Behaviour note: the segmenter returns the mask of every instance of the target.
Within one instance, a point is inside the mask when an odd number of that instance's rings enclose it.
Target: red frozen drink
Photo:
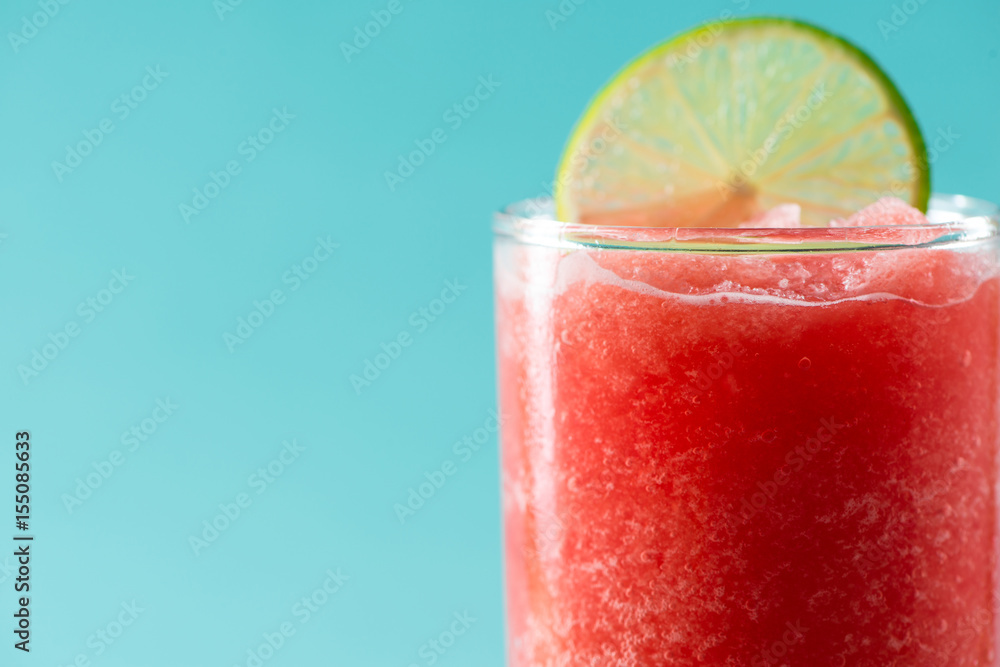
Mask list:
[[[849,229],[749,230],[600,229],[500,216],[495,251],[507,584],[511,666],[531,666],[944,666],[997,664],[994,604],[998,558],[997,474],[1000,301],[995,223],[984,217],[943,225]]]

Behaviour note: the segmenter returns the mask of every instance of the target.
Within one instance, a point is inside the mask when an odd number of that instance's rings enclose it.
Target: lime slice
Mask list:
[[[560,164],[554,192],[559,220],[610,225],[673,226],[733,226],[780,204],[800,204],[803,226],[826,226],[832,218],[844,218],[885,196],[895,196],[926,212],[930,188],[926,149],[919,128],[900,93],[879,67],[857,47],[815,26],[787,19],[757,18],[710,23],[657,46],[631,63],[594,99],[572,135]]]

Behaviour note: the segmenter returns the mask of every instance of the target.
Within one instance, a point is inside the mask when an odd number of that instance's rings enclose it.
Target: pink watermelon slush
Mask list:
[[[911,245],[905,248],[830,252],[698,253],[532,243],[501,233],[495,243],[498,351],[510,664],[514,666],[906,666],[996,665],[998,390],[1000,284],[995,241],[912,247],[941,235],[940,231],[873,230],[767,230],[774,248],[802,242],[795,234],[864,232],[863,239]],[[891,207],[864,211],[865,224],[917,221]]]

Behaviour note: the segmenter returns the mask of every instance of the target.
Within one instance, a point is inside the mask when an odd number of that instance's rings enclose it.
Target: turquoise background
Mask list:
[[[948,127],[961,138],[934,163],[935,189],[1000,200],[1000,2],[981,0],[909,2],[915,11],[897,31],[883,34],[894,3],[865,0],[822,3],[757,0],[700,2],[565,0],[573,14],[550,26],[560,2],[401,0],[389,25],[349,62],[340,48],[388,1],[282,3],[246,0],[221,13],[211,0],[141,3],[120,0],[46,0],[59,11],[24,44],[0,43],[0,493],[0,554],[11,552],[14,433],[30,429],[33,446],[32,653],[12,649],[13,559],[0,561],[0,665],[198,666],[248,664],[248,652],[287,622],[296,630],[262,665],[428,666],[428,642],[450,627],[456,612],[476,619],[434,664],[502,666],[503,620],[496,435],[462,461],[452,444],[488,425],[495,400],[489,226],[492,209],[542,192],[570,128],[591,95],[632,56],[677,31],[723,14],[789,14],[828,26],[869,50],[904,90],[928,136]],[[439,127],[447,138],[425,162],[391,192],[383,174]],[[450,459],[456,468],[424,506],[402,524],[393,508]],[[186,222],[178,209],[233,159],[242,169],[204,210]],[[73,172],[56,175],[52,165],[105,118],[114,128]],[[224,336],[276,289],[284,300],[248,339],[230,350]],[[404,332],[411,342],[359,395],[349,379]],[[242,493],[252,502],[197,555],[189,541]],[[252,162],[238,147],[270,122],[275,107],[296,116]],[[443,115],[491,76],[500,86],[456,128]],[[329,569],[349,579],[303,622],[294,605],[321,587]],[[116,102],[158,65],[167,76],[124,119]],[[0,27],[6,36],[40,8],[35,0],[10,0],[0,5]],[[315,251],[317,236],[339,245],[296,290],[290,271]],[[80,481],[101,468],[117,449],[119,465],[84,501],[66,508]],[[255,471],[277,458],[286,439],[303,448],[262,491]],[[19,372],[51,338],[67,343],[36,376]],[[97,638],[133,600],[142,610],[110,645]],[[152,434],[133,452],[121,435],[142,422]],[[448,280],[466,288],[442,310],[434,303]],[[117,294],[101,292],[121,269],[134,278]],[[158,398],[178,406],[161,424],[151,420]],[[90,320],[86,299],[113,299]],[[64,341],[57,333],[76,323],[79,335]],[[435,307],[434,322],[419,312]]]

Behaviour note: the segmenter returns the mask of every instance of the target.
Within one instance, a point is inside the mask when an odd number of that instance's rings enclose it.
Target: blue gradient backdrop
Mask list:
[[[8,0],[0,10],[0,353],[0,615],[1,665],[196,666],[431,665],[496,667],[504,664],[497,451],[494,433],[479,451],[457,456],[452,444],[488,425],[495,398],[489,224],[494,207],[542,192],[571,126],[591,95],[629,58],[679,30],[723,14],[788,14],[822,24],[864,46],[901,86],[928,135],[949,128],[960,137],[935,163],[935,189],[1000,200],[1000,4],[993,0],[910,0],[898,30],[885,31],[895,9],[889,0],[808,3],[772,0],[683,2],[564,0],[565,21],[552,22],[561,2],[400,0],[389,24],[349,61],[341,47],[389,1],[291,2],[186,0],[143,4],[121,0]],[[13,493],[14,433],[29,429],[33,447],[32,652],[13,650]],[[391,191],[383,174],[439,127],[447,141]],[[402,524],[393,507],[450,459],[456,473]],[[358,394],[349,379],[403,332],[411,343]],[[240,345],[224,338],[276,289],[282,301]],[[481,76],[500,85],[460,126],[443,114],[476,90]],[[240,169],[195,216],[179,211],[232,160]],[[105,120],[112,129],[70,172],[52,166]],[[242,143],[270,124],[275,109],[291,115],[260,152]],[[427,644],[453,625],[455,614],[467,614],[463,632],[442,655]],[[460,294],[431,320],[422,315],[448,282]],[[339,246],[304,264],[308,280],[293,273],[317,248],[317,237]],[[302,450],[276,463],[286,440]]]

